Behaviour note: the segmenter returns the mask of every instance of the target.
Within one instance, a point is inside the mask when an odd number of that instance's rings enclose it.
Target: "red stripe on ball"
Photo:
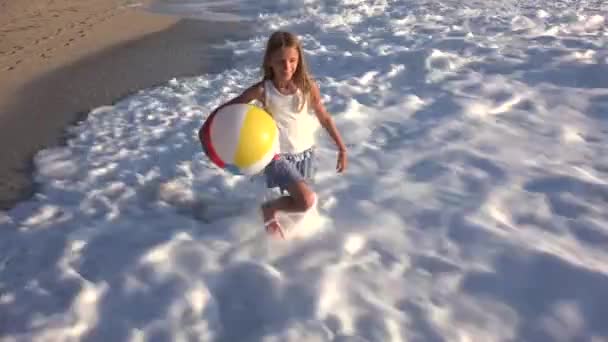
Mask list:
[[[205,122],[199,133],[199,138],[201,141],[203,149],[212,162],[221,168],[225,168],[225,163],[221,159],[214,148],[211,139],[211,129],[212,123],[216,113],[213,113]]]

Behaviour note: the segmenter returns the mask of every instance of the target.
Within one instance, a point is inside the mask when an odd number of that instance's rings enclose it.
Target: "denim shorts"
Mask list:
[[[314,147],[297,154],[281,154],[269,163],[264,170],[264,172],[266,179],[266,184],[268,188],[273,188],[278,187],[282,192],[287,190],[288,186],[293,183],[304,180],[309,183],[313,182],[316,167],[314,164]]]

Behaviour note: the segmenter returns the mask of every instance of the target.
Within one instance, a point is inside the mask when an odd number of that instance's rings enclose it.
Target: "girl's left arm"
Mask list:
[[[311,93],[312,106],[320,123],[328,132],[335,142],[339,150],[336,168],[339,172],[343,172],[347,166],[346,146],[344,144],[331,116],[327,112],[322,102],[318,86],[313,81]]]
[[[346,153],[346,148],[332,118],[326,110],[322,102],[320,92],[317,84],[313,82],[311,88],[311,104],[318,119],[321,125],[325,128],[336,144],[341,154],[342,153]]]

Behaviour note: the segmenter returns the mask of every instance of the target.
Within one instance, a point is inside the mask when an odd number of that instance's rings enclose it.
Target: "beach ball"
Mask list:
[[[199,131],[199,136],[204,152],[215,165],[234,174],[245,175],[252,175],[261,172],[275,157],[278,150],[278,129],[272,116],[260,107],[249,104],[232,104],[223,107],[207,118]]]

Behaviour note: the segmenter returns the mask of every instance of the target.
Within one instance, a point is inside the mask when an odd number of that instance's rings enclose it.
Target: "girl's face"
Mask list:
[[[274,76],[277,81],[289,81],[292,77],[296,70],[299,62],[299,55],[297,49],[294,47],[283,47],[273,52],[270,57],[270,65],[273,71]]]

